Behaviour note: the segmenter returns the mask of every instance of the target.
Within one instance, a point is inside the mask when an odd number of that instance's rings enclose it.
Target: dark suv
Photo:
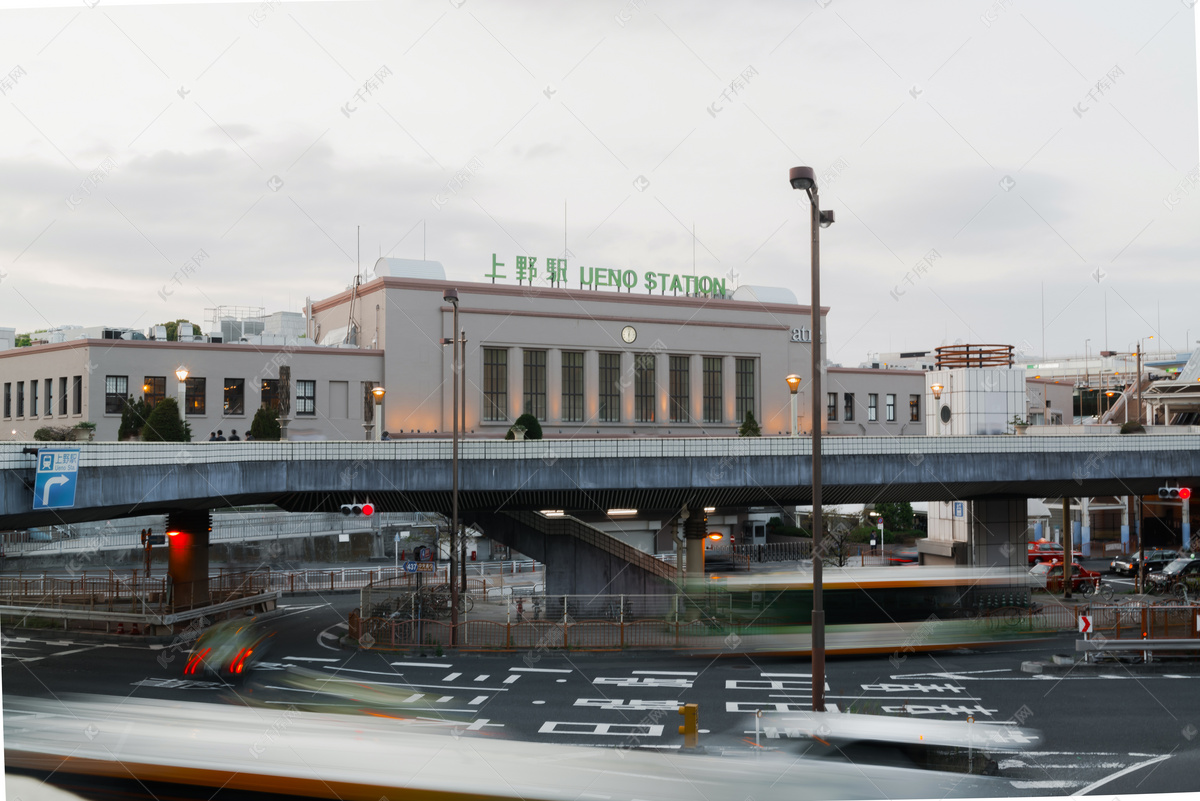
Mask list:
[[[1160,571],[1173,561],[1180,558],[1181,554],[1173,550],[1155,549],[1145,551],[1146,567],[1147,573]],[[1133,555],[1118,557],[1110,562],[1110,572],[1128,576],[1139,574],[1139,555],[1136,551]]]

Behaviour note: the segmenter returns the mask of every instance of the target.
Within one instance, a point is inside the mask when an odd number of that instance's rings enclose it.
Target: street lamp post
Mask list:
[[[466,425],[466,404],[467,386],[465,378],[466,341],[465,330],[456,329],[458,333],[459,343],[459,371],[461,378],[461,387],[459,411],[459,416],[461,435],[464,439],[467,432]],[[466,568],[467,556],[467,539],[465,523],[460,533],[460,593],[465,594],[467,590]]]
[[[177,392],[179,397],[178,404],[178,409],[181,421],[185,419],[186,387],[186,381],[190,372],[185,366],[181,365],[175,372],[179,383]]]
[[[457,645],[457,635],[459,590],[456,580],[458,556],[455,539],[458,532],[458,439],[459,435],[458,418],[458,394],[459,390],[458,371],[459,352],[458,331],[458,294],[456,289],[449,288],[444,291],[444,300],[453,305],[452,338],[442,338],[442,344],[453,344],[452,365],[453,383],[451,412],[452,420],[452,501],[451,529],[449,547],[450,553],[450,567],[448,577],[451,600],[451,646]]]
[[[384,387],[377,385],[371,390],[375,403],[374,426],[374,440],[379,442],[382,438],[382,404],[386,391]]]
[[[798,425],[797,421],[798,415],[798,389],[802,379],[799,375],[791,374],[786,377],[786,381],[789,387],[791,398],[790,404],[791,416],[791,436],[796,437],[798,433]]]
[[[801,166],[789,170],[789,180],[792,188],[806,191],[810,200],[811,212],[811,286],[810,319],[812,323],[811,363],[812,411],[812,481],[813,597],[812,622],[812,711],[824,713],[825,657],[825,618],[823,599],[821,464],[821,426],[820,417],[822,328],[820,320],[820,288],[819,229],[834,223],[834,212],[820,210],[818,189],[813,168]]]

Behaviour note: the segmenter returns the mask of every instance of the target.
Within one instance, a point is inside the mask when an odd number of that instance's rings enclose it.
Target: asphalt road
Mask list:
[[[448,728],[525,741],[605,747],[670,749],[680,747],[678,704],[699,703],[701,742],[712,753],[742,754],[755,747],[755,710],[784,713],[810,709],[811,677],[808,660],[684,657],[667,654],[598,654],[549,651],[496,655],[411,655],[352,652],[338,647],[346,612],[358,603],[356,595],[288,599],[270,626],[277,632],[265,661],[248,681],[235,687],[209,678],[183,678],[184,648],[135,642],[99,642],[61,632],[8,636],[1,643],[3,694],[59,698],[68,707],[73,693],[311,709],[345,709],[348,701],[338,694],[297,688],[291,681],[301,671],[329,676],[349,690],[365,682],[392,690],[392,700],[374,704],[375,713],[429,718]],[[992,755],[1014,792],[1026,795],[1092,793],[1177,792],[1195,789],[1200,743],[1200,664],[1180,667],[1178,673],[1139,676],[1118,665],[1104,676],[1046,676],[1021,673],[1020,662],[1073,652],[1073,636],[1056,640],[970,651],[833,659],[827,667],[827,699],[841,709],[871,714],[909,714],[912,718],[1012,722],[1042,731],[1044,740],[1034,751]],[[758,731],[759,745],[799,755],[812,747],[812,741],[789,737],[785,728]]]

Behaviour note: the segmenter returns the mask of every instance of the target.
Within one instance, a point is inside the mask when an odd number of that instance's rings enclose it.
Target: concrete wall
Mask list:
[[[830,435],[885,435],[898,436],[921,435],[925,433],[925,417],[921,411],[925,390],[925,375],[922,371],[849,368],[829,368],[823,388],[823,413],[827,415],[828,393],[837,394],[836,421],[826,420],[825,429]],[[853,421],[845,420],[846,394],[853,395]],[[911,421],[910,399],[913,395],[918,399],[918,420]],[[894,420],[887,420],[887,402],[889,394],[894,396]],[[870,403],[872,394],[876,396],[876,420],[871,420]]]

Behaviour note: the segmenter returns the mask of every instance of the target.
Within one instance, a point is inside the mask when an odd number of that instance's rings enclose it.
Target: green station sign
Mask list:
[[[726,278],[706,275],[685,275],[649,270],[640,273],[631,269],[626,270],[590,267],[579,265],[577,271],[579,289],[613,288],[626,291],[643,290],[650,294],[723,297],[728,297]],[[555,287],[568,284],[568,260],[564,258],[544,258],[539,261],[538,257],[516,256],[510,267],[493,252],[491,272],[483,275],[494,283],[498,279],[507,280],[510,272],[519,285],[538,285]]]

